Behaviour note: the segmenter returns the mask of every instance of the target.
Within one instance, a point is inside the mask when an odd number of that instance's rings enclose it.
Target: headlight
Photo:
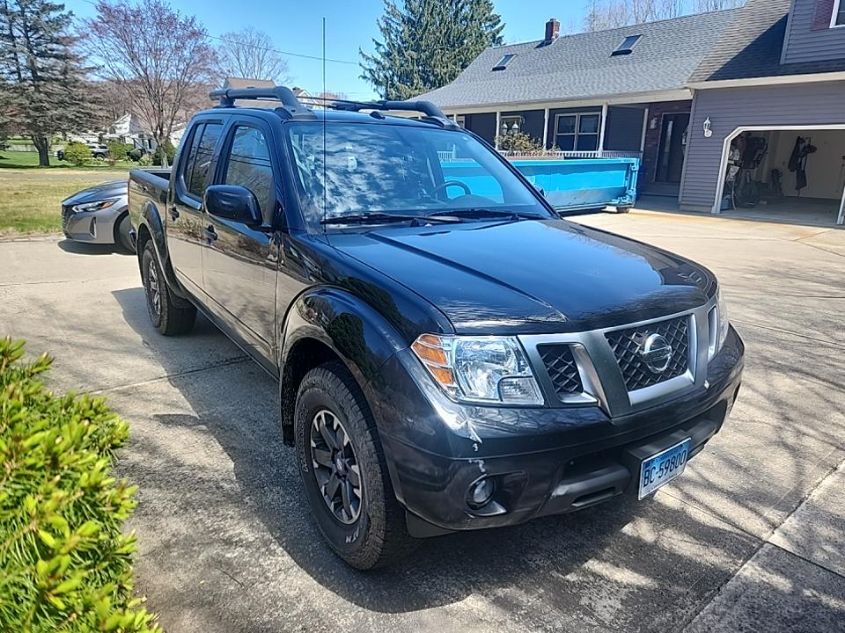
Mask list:
[[[717,292],[717,304],[711,309],[709,317],[710,345],[709,343],[709,359],[712,359],[721,349],[726,339],[729,329],[729,319],[727,305],[722,295],[720,286]]]
[[[122,198],[112,198],[94,202],[93,202],[74,205],[73,210],[76,212],[87,212],[100,210],[109,208],[117,203]]]
[[[452,399],[459,401],[486,404],[541,405],[544,400],[522,347],[515,337],[484,337],[444,336],[423,334],[413,343],[412,349],[434,379]]]

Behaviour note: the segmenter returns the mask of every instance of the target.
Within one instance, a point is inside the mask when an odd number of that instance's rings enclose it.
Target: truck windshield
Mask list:
[[[296,177],[301,192],[306,220],[312,225],[353,216],[360,225],[363,215],[373,214],[373,223],[389,221],[391,216],[417,216],[459,214],[465,218],[503,215],[507,212],[524,217],[552,217],[531,191],[484,146],[468,134],[433,128],[383,124],[327,123],[325,135],[322,122],[293,123],[287,126],[294,157]]]

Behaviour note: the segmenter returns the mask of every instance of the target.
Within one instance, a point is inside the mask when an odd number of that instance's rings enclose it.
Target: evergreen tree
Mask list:
[[[0,85],[4,124],[30,137],[39,153],[39,165],[49,166],[50,140],[53,134],[80,130],[90,126],[92,109],[87,98],[83,76],[85,72],[80,58],[73,50],[77,40],[68,34],[73,15],[65,10],[64,5],[42,0],[0,0]]]
[[[364,73],[360,76],[372,85],[386,99],[406,99],[449,83],[487,47],[502,43],[501,33],[504,27],[490,0],[385,0],[385,13],[377,22],[383,41],[374,40],[375,53],[370,55],[360,51]]]

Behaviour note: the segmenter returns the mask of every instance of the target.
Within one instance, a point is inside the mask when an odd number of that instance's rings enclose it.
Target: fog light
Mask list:
[[[474,509],[478,509],[490,502],[495,491],[495,486],[492,480],[486,478],[482,478],[470,485],[468,492],[468,504]]]

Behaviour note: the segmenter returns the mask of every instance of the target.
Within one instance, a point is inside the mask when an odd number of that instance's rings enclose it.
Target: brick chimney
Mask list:
[[[560,30],[560,22],[555,18],[551,18],[546,22],[545,29],[545,36],[544,43],[549,44],[556,40],[559,36]]]

